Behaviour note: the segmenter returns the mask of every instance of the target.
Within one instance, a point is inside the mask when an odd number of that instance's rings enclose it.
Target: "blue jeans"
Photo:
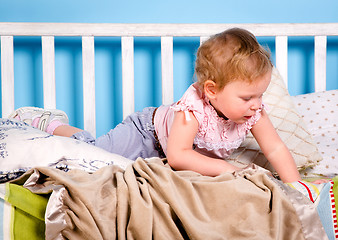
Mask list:
[[[148,107],[141,112],[137,112],[130,115],[113,129],[106,134],[95,139],[88,131],[82,131],[77,133],[72,136],[72,138],[80,140],[101,148],[113,153],[121,155],[132,160],[135,160],[139,157],[145,158],[156,157],[165,157],[160,154],[160,149],[158,148],[154,133],[153,115],[155,108],[153,107]]]

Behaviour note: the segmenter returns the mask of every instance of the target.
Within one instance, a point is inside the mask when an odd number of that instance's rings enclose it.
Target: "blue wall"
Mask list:
[[[95,22],[124,23],[263,23],[270,22],[274,23],[295,22],[338,22],[338,1],[334,0],[326,1],[308,1],[303,0],[293,1],[270,1],[266,0],[256,1],[249,0],[235,1],[214,0],[206,1],[157,1],[138,1],[134,0],[118,1],[93,1],[63,0],[55,1],[37,0],[33,1],[19,0],[0,0],[0,22]],[[116,38],[96,38],[95,44],[96,54],[96,73],[97,117],[98,121],[97,135],[101,135],[120,122],[122,110],[121,99],[121,63],[120,40]],[[56,56],[56,69],[57,107],[65,111],[69,115],[71,124],[83,128],[82,115],[82,90],[81,81],[82,77],[81,40],[77,38],[55,38]],[[16,107],[31,105],[43,107],[42,82],[42,75],[40,38],[15,38],[15,89],[17,96],[15,100]],[[139,110],[146,106],[157,106],[161,104],[161,94],[160,43],[159,39],[137,38],[135,42],[135,81],[136,89],[135,96],[136,102],[135,109]],[[292,95],[313,91],[313,38],[290,38],[289,43],[290,48],[289,57],[289,83]],[[199,43],[194,37],[174,40],[174,61],[175,101],[179,98],[186,88],[193,81],[193,69],[194,55]],[[328,62],[327,75],[329,79],[328,89],[338,89],[338,38],[328,38]],[[272,39],[266,38],[259,38],[260,43],[269,47],[274,55],[274,43]]]
[[[61,0],[55,1],[36,0],[32,1],[20,0],[0,0],[1,4],[0,15],[1,21],[40,21],[63,22],[112,22],[127,23],[138,22],[153,23],[157,22],[172,23],[221,23],[225,22],[232,23],[265,22],[336,22],[338,18],[337,14],[338,4],[336,0],[325,0],[321,1],[307,0],[299,0],[295,1],[287,0],[282,1],[260,0],[255,1],[251,0],[232,1],[226,0],[211,0],[207,1],[203,0],[185,1],[174,0],[170,1],[148,0],[139,1],[135,0],[114,1],[100,0],[94,1],[90,0]]]

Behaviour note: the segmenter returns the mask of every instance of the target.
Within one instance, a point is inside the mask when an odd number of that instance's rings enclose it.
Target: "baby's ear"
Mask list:
[[[210,80],[206,80],[204,84],[204,92],[209,99],[214,99],[216,96],[217,91],[216,87],[216,83],[214,81]]]

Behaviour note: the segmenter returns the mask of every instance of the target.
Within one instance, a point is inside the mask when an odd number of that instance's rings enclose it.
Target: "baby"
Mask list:
[[[59,110],[50,110],[28,107],[18,109],[10,116],[26,122],[40,129],[56,135],[66,136],[81,140],[131,159],[154,157],[166,157],[171,167],[176,170],[190,170],[198,172],[204,175],[215,176],[225,172],[232,172],[239,169],[225,160],[244,140],[250,130],[264,154],[284,182],[293,182],[301,180],[293,158],[285,144],[281,140],[269,119],[262,102],[262,97],[271,80],[272,65],[269,54],[257,41],[254,35],[243,29],[233,28],[213,36],[202,44],[198,50],[195,69],[197,81],[190,86],[179,101],[169,106],[161,106],[157,108],[149,107],[140,112],[133,113],[108,133],[96,139],[87,132],[69,125],[67,115]]]

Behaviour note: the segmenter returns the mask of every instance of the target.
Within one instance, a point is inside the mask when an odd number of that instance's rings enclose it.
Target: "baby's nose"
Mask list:
[[[253,101],[253,104],[251,105],[251,109],[256,111],[257,110],[261,107],[261,100],[257,100]]]

